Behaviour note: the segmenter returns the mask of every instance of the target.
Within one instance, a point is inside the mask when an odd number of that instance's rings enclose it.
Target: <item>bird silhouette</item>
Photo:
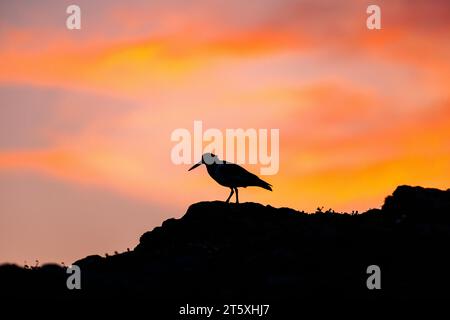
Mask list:
[[[231,188],[230,196],[226,200],[227,204],[235,192],[236,194],[236,203],[239,203],[238,196],[238,187],[242,187],[245,188],[251,186],[260,187],[272,191],[271,185],[240,166],[239,165],[221,160],[215,155],[211,153],[204,153],[200,161],[191,167],[188,171],[190,171],[203,164],[205,164],[209,175],[218,183],[223,186]]]

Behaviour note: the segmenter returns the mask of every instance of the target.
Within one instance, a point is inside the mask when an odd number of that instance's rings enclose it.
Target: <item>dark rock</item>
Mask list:
[[[398,186],[392,195],[386,198],[382,210],[387,212],[387,214],[399,220],[416,219],[422,222],[450,222],[450,190],[443,191],[438,189],[406,186]]]
[[[311,298],[321,299],[348,298],[354,299],[433,298],[450,298],[448,288],[450,284],[448,246],[450,240],[449,205],[449,191],[402,186],[396,189],[392,196],[387,197],[382,209],[373,209],[361,214],[340,214],[330,211],[308,214],[287,208],[276,208],[253,203],[231,204],[220,202],[202,202],[191,205],[181,219],[167,219],[162,225],[142,235],[136,248],[132,251],[107,257],[90,256],[75,262],[82,270],[82,290],[69,292],[65,287],[65,268],[54,266],[26,269],[11,265],[0,266],[0,296],[30,296],[38,289],[40,296],[64,299],[106,297],[136,297],[157,300],[200,301],[268,301]],[[367,267],[373,264],[380,266],[382,273],[382,291],[372,291],[366,288]]]

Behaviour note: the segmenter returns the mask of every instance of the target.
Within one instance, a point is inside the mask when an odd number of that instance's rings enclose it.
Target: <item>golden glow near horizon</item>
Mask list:
[[[278,175],[263,177],[274,186],[274,192],[245,188],[240,194],[241,200],[312,211],[320,205],[340,211],[363,210],[381,205],[385,197],[400,183],[448,189],[450,178],[450,42],[450,10],[447,1],[376,1],[382,11],[382,30],[367,30],[366,23],[368,1],[273,1],[197,1],[193,3],[177,0],[144,2],[136,1],[78,1],[83,19],[81,30],[67,30],[65,24],[67,3],[56,1],[13,1],[0,3],[0,220],[0,250],[4,261],[67,261],[91,253],[99,253],[133,247],[141,233],[159,224],[166,218],[182,215],[190,203],[205,200],[225,200],[228,190],[217,185],[203,172],[187,173],[187,167],[174,165],[171,160],[171,132],[178,128],[191,128],[195,120],[201,120],[206,128],[280,129],[280,165]],[[246,166],[256,173],[258,166]]]

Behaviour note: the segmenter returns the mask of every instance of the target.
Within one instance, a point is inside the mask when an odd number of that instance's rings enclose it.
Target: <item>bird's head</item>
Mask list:
[[[191,167],[188,171],[190,171],[203,164],[208,165],[206,166],[211,165],[215,163],[221,163],[221,162],[218,157],[214,154],[210,153],[206,153],[202,155],[202,159],[197,163]]]

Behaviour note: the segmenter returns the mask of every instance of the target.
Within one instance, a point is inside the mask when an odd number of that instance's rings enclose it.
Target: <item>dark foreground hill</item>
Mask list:
[[[338,214],[331,211],[308,214],[285,208],[275,208],[254,203],[230,204],[219,202],[204,202],[193,204],[182,218],[166,220],[161,226],[142,235],[138,246],[132,251],[108,257],[90,256],[75,262],[81,269],[81,290],[68,290],[66,286],[66,269],[60,266],[48,265],[33,269],[24,269],[14,265],[0,266],[0,296],[47,297],[61,299],[107,297],[141,297],[155,300],[200,301],[267,301],[310,298],[323,299],[349,298],[364,299],[417,298],[450,298],[450,191],[402,186],[386,199],[382,209],[374,209],[361,214]],[[381,290],[369,290],[366,285],[367,269],[371,265],[378,265],[381,271]]]

